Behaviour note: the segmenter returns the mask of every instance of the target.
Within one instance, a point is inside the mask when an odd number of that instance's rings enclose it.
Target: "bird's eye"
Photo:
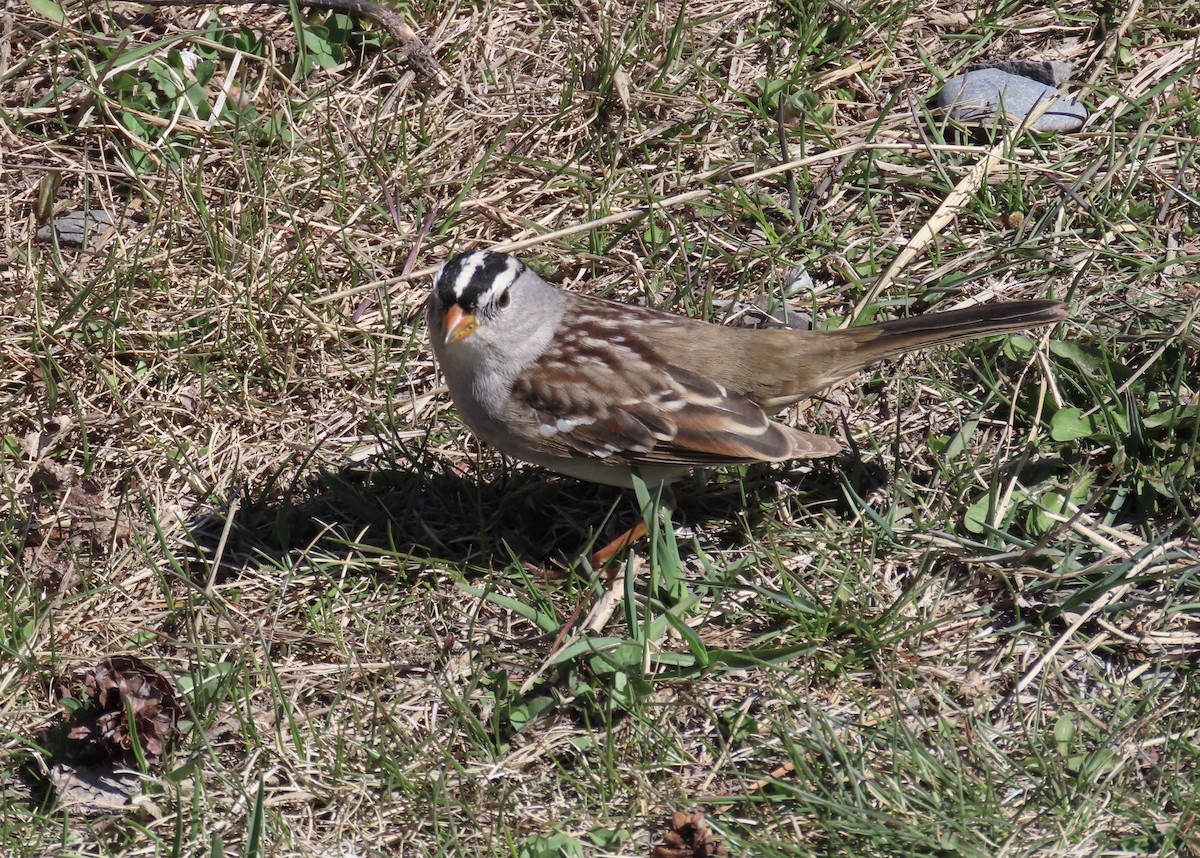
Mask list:
[[[511,298],[510,293],[506,290],[496,299],[496,306],[501,309],[505,308],[510,304]]]

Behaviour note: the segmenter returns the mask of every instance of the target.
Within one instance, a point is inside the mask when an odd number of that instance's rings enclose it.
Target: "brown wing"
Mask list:
[[[833,439],[801,432],[771,420],[758,405],[697,373],[663,361],[646,338],[631,333],[633,325],[617,325],[613,317],[585,313],[574,320],[575,328],[561,334],[555,356],[544,355],[513,383],[512,397],[526,412],[549,447],[567,459],[584,456],[641,464],[700,466],[786,460],[833,455],[841,448]],[[657,313],[638,321],[653,328]]]

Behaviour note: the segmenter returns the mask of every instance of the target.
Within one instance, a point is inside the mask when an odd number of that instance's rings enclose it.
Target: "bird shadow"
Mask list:
[[[641,517],[632,491],[558,477],[536,469],[501,467],[482,478],[455,472],[429,454],[418,453],[407,459],[395,458],[366,466],[358,464],[306,473],[285,487],[276,483],[192,518],[187,533],[194,552],[193,575],[221,584],[266,561],[282,562],[302,551],[311,554],[373,551],[437,563],[451,563],[485,571],[513,562],[549,572],[573,568],[580,557],[631,527]],[[674,522],[700,532],[713,548],[746,544],[746,526],[752,528],[772,507],[781,478],[802,482],[806,498],[821,505],[847,505],[835,467],[823,464],[806,473],[766,473],[766,468],[750,468],[742,478],[697,491],[682,490]]]

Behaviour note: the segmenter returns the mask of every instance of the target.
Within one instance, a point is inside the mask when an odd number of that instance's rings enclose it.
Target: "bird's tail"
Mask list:
[[[995,334],[1025,330],[1064,321],[1067,317],[1067,304],[1052,300],[1032,300],[979,305],[963,309],[932,313],[842,330],[836,333],[854,340],[865,364],[921,348],[974,339]]]
[[[790,361],[797,369],[796,375],[783,380],[777,389],[760,386],[757,401],[770,408],[776,408],[807,397],[880,360],[927,347],[975,339],[989,335],[1026,330],[1063,321],[1067,318],[1067,305],[1049,299],[986,304],[963,309],[932,313],[841,330],[810,333],[792,338]]]

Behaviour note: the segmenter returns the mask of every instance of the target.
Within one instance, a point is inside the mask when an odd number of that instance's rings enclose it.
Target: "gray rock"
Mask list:
[[[83,246],[86,241],[93,241],[105,233],[115,222],[114,218],[106,212],[94,209],[85,211],[79,210],[54,217],[51,223],[38,229],[36,235],[38,241],[49,241],[56,232],[59,244],[74,246]]]
[[[812,318],[810,314],[792,309],[786,302],[780,303],[763,293],[754,303],[741,302],[713,301],[714,307],[729,308],[730,324],[742,327],[759,329],[770,328],[792,328],[806,330],[812,329]]]
[[[1050,86],[1058,87],[1070,79],[1073,69],[1071,64],[1059,61],[1025,60],[1011,60],[970,66],[967,70],[971,71],[992,68],[1014,75],[1026,77]]]
[[[1058,94],[1055,88],[1029,78],[990,68],[965,73],[947,80],[938,95],[938,105],[948,109],[951,117],[961,122],[974,125],[992,125],[999,117],[1014,123],[1020,122],[1041,102]],[[1088,118],[1088,110],[1075,99],[1062,98],[1045,113],[1030,125],[1034,131],[1070,132],[1079,129]]]

